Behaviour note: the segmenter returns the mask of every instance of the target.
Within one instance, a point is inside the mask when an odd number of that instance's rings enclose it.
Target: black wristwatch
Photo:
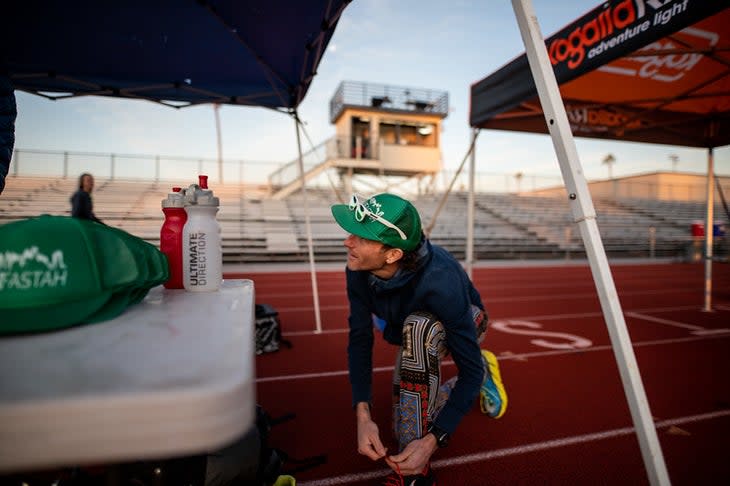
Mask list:
[[[428,427],[427,432],[433,434],[436,439],[438,447],[442,448],[447,446],[449,440],[450,434],[433,424]]]

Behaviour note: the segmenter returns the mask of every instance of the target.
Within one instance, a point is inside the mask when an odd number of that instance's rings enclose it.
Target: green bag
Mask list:
[[[142,300],[149,289],[166,281],[170,277],[166,257],[154,246],[122,230],[91,221],[62,216],[43,215],[0,226],[0,334],[31,332],[59,329],[86,323],[99,322],[118,316],[129,306]]]

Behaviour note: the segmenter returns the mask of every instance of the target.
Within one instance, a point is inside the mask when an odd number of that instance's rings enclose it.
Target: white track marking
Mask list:
[[[651,316],[637,312],[625,312],[625,315],[639,319],[658,323],[670,326],[682,328],[687,329],[694,331],[704,330],[705,328],[699,326],[693,325],[671,320]]]
[[[612,351],[612,345],[601,345],[588,348],[569,350],[542,351],[523,353],[516,353],[508,352],[504,354],[499,354],[498,359],[502,362],[511,360],[514,361],[523,362],[533,358],[604,351]],[[337,370],[324,372],[273,376],[267,377],[261,377],[256,379],[256,383],[274,382],[307,379],[314,379],[339,376],[347,376],[348,370]],[[722,339],[730,336],[730,334],[725,335],[718,335],[698,336],[644,341],[632,343],[634,347],[643,347],[682,343],[714,339]],[[372,373],[388,372],[392,372],[394,366],[374,367]],[[451,366],[455,363],[450,360],[446,360],[441,363],[444,366]]]
[[[730,333],[730,329],[723,328],[719,329],[707,329],[700,326],[693,325],[671,320],[656,317],[636,312],[625,312],[627,316],[658,323],[670,326],[682,328],[691,330],[693,335],[709,335]]]
[[[302,290],[300,282],[289,285],[278,285],[271,292],[262,292],[258,297],[265,299],[272,295],[280,295],[285,291],[288,298],[311,297],[311,290]],[[559,285],[554,282],[551,282],[539,285],[526,285],[522,283],[514,285],[499,285],[499,291],[509,291],[513,289],[519,289],[525,291],[530,291],[548,288],[554,290],[564,288],[576,289],[574,284]],[[691,289],[680,287],[674,287],[669,289],[650,289],[627,291],[620,292],[622,296],[643,295],[654,295],[672,293],[686,292]],[[595,297],[595,289],[591,281],[586,281],[579,286],[578,293],[574,291],[567,294],[563,297],[588,296]],[[339,286],[335,288],[329,288],[323,291],[319,296],[330,296],[346,298],[346,291],[344,287]],[[519,296],[509,297],[496,297],[489,299],[504,302],[518,300],[527,300],[529,297]],[[488,294],[494,290],[487,285],[481,285],[477,283],[477,287],[484,288],[483,294]],[[554,296],[530,296],[530,300],[537,298],[548,299],[560,297],[560,295]]]
[[[700,336],[715,335],[719,335],[730,334],[730,329],[724,328],[720,328],[722,329],[709,329],[694,331],[692,334]]]
[[[603,313],[598,312],[571,313],[529,316],[519,316],[507,318],[501,318],[501,320],[518,320],[535,321],[554,320],[597,317],[603,317]],[[284,337],[291,336],[301,336],[310,335],[314,336],[324,334],[333,334],[346,333],[350,330],[347,328],[335,328],[337,329],[323,330],[320,334],[312,330],[284,332]],[[698,306],[680,306],[676,307],[661,307],[655,308],[639,309],[633,312],[668,312],[698,309]],[[295,311],[301,311],[310,309],[312,308],[283,308],[286,312]],[[322,309],[332,310],[336,308],[347,309],[350,307],[346,306],[336,306],[322,307]],[[278,310],[281,314],[282,309]]]
[[[634,434],[634,427],[625,427],[606,431],[562,438],[501,449],[470,454],[443,459],[433,462],[433,467],[440,468],[482,462],[494,459],[524,454],[539,451],[587,443]],[[332,486],[375,479],[386,476],[390,472],[389,468],[370,472],[344,475],[311,481],[297,482],[301,486]],[[705,421],[730,416],[730,410],[719,411],[659,421],[655,423],[657,429]]]

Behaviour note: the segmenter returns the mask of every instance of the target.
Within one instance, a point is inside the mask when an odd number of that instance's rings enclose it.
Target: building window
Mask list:
[[[381,122],[379,127],[380,138],[384,144],[410,145],[436,147],[436,129],[434,124],[426,123],[400,122]]]

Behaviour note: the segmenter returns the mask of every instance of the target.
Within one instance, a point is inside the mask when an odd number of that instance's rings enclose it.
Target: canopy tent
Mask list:
[[[674,1],[655,12],[642,2],[644,10],[639,12],[631,1],[613,1],[589,12],[545,41],[574,136],[710,148],[730,144],[730,10],[725,2],[696,2]],[[543,133],[548,132],[526,56],[522,55],[472,86],[470,123],[473,127]],[[665,24],[654,25],[662,18],[663,12],[674,13]]]
[[[613,0],[593,9],[546,40],[546,46],[574,136],[708,148],[708,198],[706,228],[713,228],[713,148],[730,144],[730,9],[727,2],[696,2],[673,0],[655,8],[654,3],[640,0]],[[471,86],[470,122],[473,127],[543,133],[549,132],[525,54]],[[710,311],[710,261],[712,254],[712,231],[706,231],[705,251],[708,262],[705,289],[705,310]]]
[[[542,36],[529,0],[511,0],[527,52],[499,70],[472,85],[470,123],[475,131],[484,128],[544,133],[551,135],[566,185],[572,214],[581,232],[639,441],[651,484],[668,484],[669,480],[629,337],[596,222],[596,215],[575,147],[573,136],[680,145],[709,148],[707,229],[712,227],[712,148],[730,143],[730,19],[727,2],[692,2],[688,0],[608,0],[545,40]],[[706,231],[706,275],[711,276],[712,232]],[[706,307],[711,285],[706,283]]]
[[[0,17],[0,75],[9,75],[15,88],[52,99],[93,95],[147,100],[178,108],[206,103],[264,107],[291,113],[296,123],[301,177],[303,173],[299,132],[301,124],[296,111],[307,92],[342,13],[351,0],[250,0],[243,2],[232,0],[120,0],[115,2],[29,0],[6,4]],[[306,223],[317,329],[321,329],[309,215],[307,210]]]
[[[342,12],[351,0],[260,0],[241,2],[233,0],[164,0],[160,1],[126,0],[114,2],[29,0],[22,2],[9,2],[0,18],[0,70],[10,71],[16,89],[50,97],[97,95],[145,99],[177,106],[205,103],[216,103],[290,109],[296,108],[305,96]]]

